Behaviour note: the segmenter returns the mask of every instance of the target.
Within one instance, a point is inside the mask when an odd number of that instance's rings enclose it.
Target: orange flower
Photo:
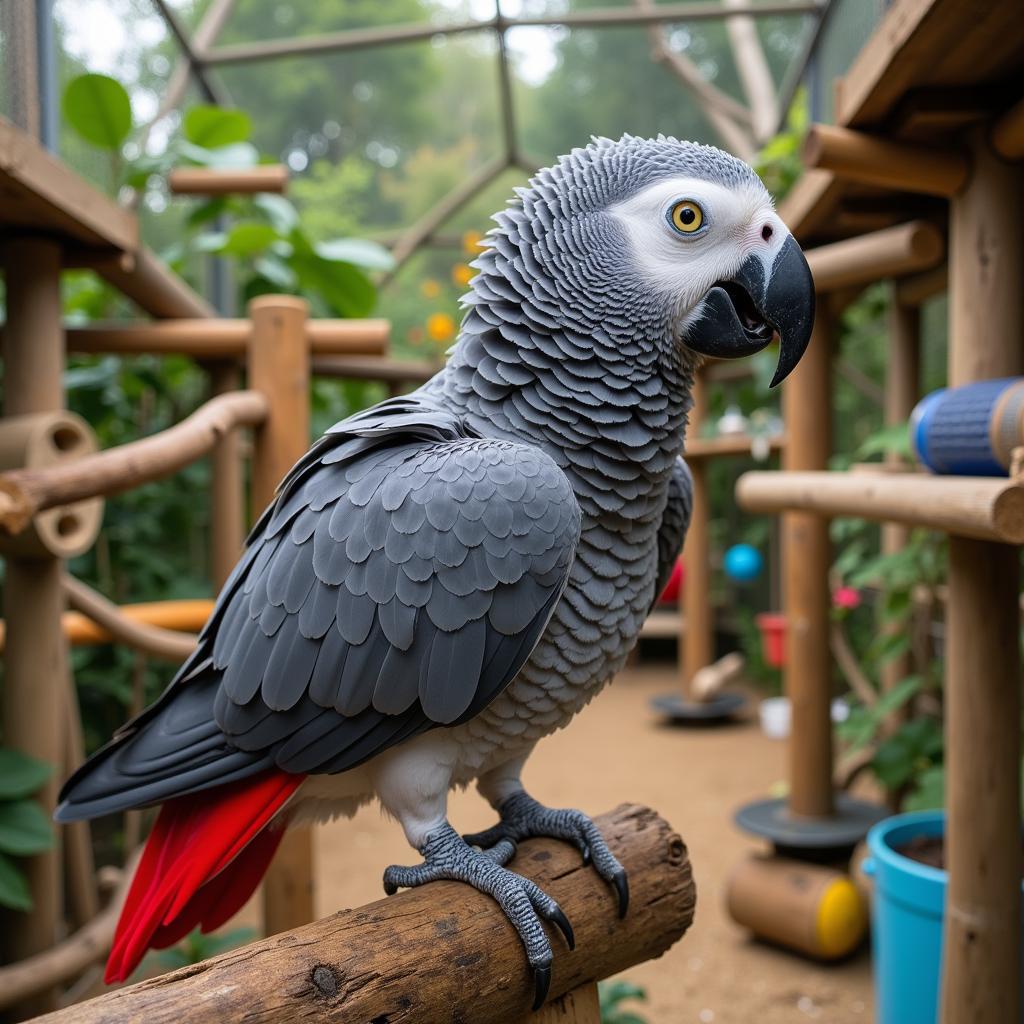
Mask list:
[[[480,232],[473,230],[469,230],[464,233],[462,237],[462,243],[465,253],[469,255],[476,255],[483,241],[483,236]]]
[[[434,313],[427,320],[426,325],[427,333],[431,340],[438,343],[444,343],[454,338],[456,331],[456,324],[453,318],[445,313]]]
[[[429,299],[437,298],[441,292],[441,286],[439,282],[433,279],[425,279],[421,285],[421,292],[423,296]]]
[[[452,279],[456,286],[462,287],[466,287],[475,275],[475,271],[467,264],[461,263],[455,265],[452,270]]]

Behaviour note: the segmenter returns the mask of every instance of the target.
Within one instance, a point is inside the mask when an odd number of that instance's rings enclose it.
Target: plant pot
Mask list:
[[[897,851],[917,838],[944,835],[945,815],[940,811],[926,811],[894,816],[881,821],[870,830],[867,839],[869,855],[862,868],[873,880],[872,907],[872,937],[876,1008],[876,1024],[935,1024],[937,1019],[944,912],[948,876],[946,871],[914,860]]]
[[[760,613],[755,618],[756,624],[761,631],[763,656],[767,664],[774,668],[780,668],[785,665],[786,657],[786,650],[785,639],[787,627],[786,616],[780,613]]]
[[[771,739],[785,739],[789,736],[791,727],[791,703],[787,696],[764,698],[759,705],[759,718],[763,733]],[[849,706],[844,698],[835,698],[831,704],[831,719],[833,723],[841,723],[849,716]]]

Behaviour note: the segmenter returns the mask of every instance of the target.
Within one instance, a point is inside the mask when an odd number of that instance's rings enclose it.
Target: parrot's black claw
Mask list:
[[[486,848],[499,841],[519,841],[532,837],[550,837],[570,842],[580,850],[584,865],[593,866],[597,873],[616,891],[619,918],[625,917],[629,903],[629,888],[625,870],[610,850],[599,830],[588,816],[577,810],[558,810],[546,808],[521,790],[505,800],[499,808],[501,822],[484,831],[465,837],[468,843]]]
[[[624,869],[621,868],[612,875],[612,883],[617,891],[618,898],[619,919],[625,918],[628,910],[630,897],[629,892],[628,878]]]
[[[536,982],[535,1010],[543,1004],[550,986],[552,955],[551,944],[541,919],[551,922],[561,932],[570,951],[575,948],[574,930],[556,901],[530,880],[508,870],[503,865],[514,856],[516,845],[513,838],[489,830],[496,843],[487,850],[474,849],[448,825],[444,824],[429,835],[421,849],[424,859],[422,864],[411,867],[391,866],[384,873],[384,888],[389,895],[404,887],[411,887],[442,879],[464,882],[495,899],[520,937]]]
[[[551,965],[535,967],[534,971],[535,987],[535,998],[532,1007],[533,1012],[539,1010],[545,1002],[549,991],[551,978]]]

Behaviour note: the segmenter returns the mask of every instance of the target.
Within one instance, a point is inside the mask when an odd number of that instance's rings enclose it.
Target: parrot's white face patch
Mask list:
[[[680,321],[684,321],[716,282],[731,278],[753,252],[763,259],[767,279],[776,254],[789,233],[775,212],[771,197],[759,182],[736,190],[700,179],[681,177],[661,180],[608,210],[624,228],[640,279],[675,303]]]

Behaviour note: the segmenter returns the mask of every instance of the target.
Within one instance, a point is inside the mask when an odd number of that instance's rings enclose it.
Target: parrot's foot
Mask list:
[[[466,843],[489,851],[499,849],[502,844],[510,841],[516,843],[530,837],[549,837],[564,840],[573,844],[580,850],[585,863],[592,863],[598,874],[615,889],[618,899],[619,918],[623,918],[628,910],[629,900],[628,880],[625,870],[611,851],[592,819],[578,810],[565,809],[559,810],[547,808],[528,795],[525,791],[519,791],[508,798],[499,806],[500,822],[483,832],[464,836]]]
[[[546,1000],[551,978],[552,948],[540,918],[550,921],[560,929],[570,950],[575,946],[573,929],[559,905],[533,882],[503,867],[515,853],[515,842],[503,838],[486,851],[473,850],[448,823],[429,834],[420,851],[425,859],[421,865],[411,867],[391,866],[384,873],[384,891],[390,896],[400,888],[415,887],[435,880],[452,880],[464,882],[495,899],[520,937],[534,975],[536,990],[534,1009],[538,1009]]]

